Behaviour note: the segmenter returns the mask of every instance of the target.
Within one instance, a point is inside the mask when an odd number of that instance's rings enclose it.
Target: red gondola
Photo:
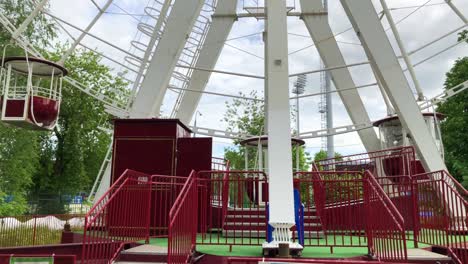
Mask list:
[[[50,61],[38,58],[18,57],[10,57],[2,59],[2,66],[0,74],[0,80],[2,88],[0,97],[1,120],[6,123],[24,128],[35,129],[50,130],[54,128],[57,123],[60,109],[62,81],[62,78],[67,75],[68,71],[62,66]]]

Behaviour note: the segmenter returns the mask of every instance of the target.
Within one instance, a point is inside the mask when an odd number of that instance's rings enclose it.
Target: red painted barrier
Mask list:
[[[301,197],[305,205],[306,214],[315,211],[320,220],[321,227],[311,228],[305,224],[305,246],[335,247],[368,247],[370,253],[383,260],[390,261],[406,261],[406,241],[404,220],[391,200],[370,172],[357,172],[347,171],[343,172],[317,171],[303,172],[295,174],[296,181],[301,193]],[[322,239],[319,232],[323,232]]]
[[[419,242],[434,245],[438,245],[446,247],[454,253],[462,263],[468,263],[468,240],[466,234],[468,231],[468,221],[467,217],[468,203],[466,199],[466,190],[445,171],[434,172],[416,175],[413,178],[413,182],[414,188],[417,194],[417,212],[420,219],[420,231],[414,235]]]
[[[385,192],[370,172],[366,171],[364,175],[364,194],[365,214],[367,222],[366,229],[370,251],[373,254],[381,260],[398,262],[407,261],[407,256],[406,239],[403,218]]]
[[[194,170],[192,171],[170,211],[169,216],[168,256],[168,263],[188,263],[192,253],[195,249],[197,230],[197,215],[198,199],[197,176]]]
[[[180,193],[187,180],[187,177],[170,176],[153,175],[151,178],[151,187],[152,191],[151,196],[151,210],[150,237],[168,237],[169,216],[169,212]]]
[[[198,184],[200,191],[201,197],[205,197],[204,202],[200,202],[200,214],[206,216],[206,220],[201,231],[201,236],[197,243],[199,244],[224,245],[261,245],[266,239],[266,217],[265,204],[268,200],[267,181],[266,175],[262,172],[254,171],[203,171],[198,173]]]
[[[305,226],[305,244],[310,246],[335,247],[368,247],[365,235],[365,229],[364,202],[363,197],[364,189],[363,174],[359,172],[316,172],[309,173],[298,173],[296,176],[300,183],[300,190],[302,198],[306,205],[305,208],[306,213],[316,211],[317,216],[320,220],[321,226],[315,226],[318,228],[307,228],[307,223]],[[313,194],[309,193],[313,190]]]
[[[97,202],[86,216],[85,221],[85,227],[83,239],[83,249],[81,263],[107,263],[115,259],[125,244],[142,240],[149,240],[150,208],[151,182],[149,175],[129,170],[126,170],[123,175],[119,178],[99,201]]]
[[[401,176],[405,175],[409,176],[414,174],[415,169],[414,162],[416,160],[414,147],[401,147],[372,152],[345,156],[322,160],[317,162],[318,169],[326,171],[362,171],[369,170],[380,183],[380,178],[384,178],[390,176]]]
[[[0,217],[0,247],[28,246],[41,245],[60,244],[62,232],[66,223],[70,225],[71,230],[76,231],[82,231],[84,227],[84,215],[76,214],[63,214],[61,215],[30,215],[12,216]]]
[[[228,160],[222,158],[212,157],[212,166],[211,170],[214,171],[228,171],[230,166],[230,164]]]
[[[10,264],[10,259],[14,257],[17,258],[52,258],[54,264],[75,264],[76,262],[76,256],[74,255],[58,255],[52,254],[54,255],[33,254],[2,254],[4,255],[0,255],[0,264]]]

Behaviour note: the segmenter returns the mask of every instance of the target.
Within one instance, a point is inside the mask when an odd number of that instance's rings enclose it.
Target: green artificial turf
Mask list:
[[[308,258],[348,258],[366,255],[368,251],[363,237],[351,236],[344,236],[341,241],[343,246],[342,247],[336,246],[333,247],[333,254],[331,253],[331,249],[329,245],[335,242],[333,238],[323,239],[311,239],[317,245],[313,246],[305,246],[301,256]],[[223,256],[262,257],[262,249],[260,245],[246,246],[234,245],[230,248],[230,243],[234,242],[234,239],[230,238],[223,238],[219,240],[226,244],[218,245],[206,245],[199,243],[203,241],[202,237],[199,235],[197,238],[197,251],[210,255]],[[150,244],[161,246],[167,246],[168,242],[167,238],[150,238]],[[407,248],[414,248],[414,244],[411,238],[407,238]],[[258,239],[254,239],[244,238],[244,243],[260,241]],[[428,247],[430,245],[419,243],[420,248]],[[237,238],[235,242],[239,243],[241,239]],[[360,244],[358,243],[361,242],[361,246],[352,246]],[[207,239],[204,243],[209,243]]]

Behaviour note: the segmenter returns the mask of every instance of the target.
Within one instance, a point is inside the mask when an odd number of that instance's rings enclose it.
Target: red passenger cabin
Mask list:
[[[1,120],[6,123],[16,126],[30,129],[47,130],[53,129],[57,123],[60,107],[61,98],[62,78],[67,75],[68,71],[62,66],[50,61],[38,58],[30,57],[9,57],[3,59],[0,77],[1,86],[2,88],[0,98]]]

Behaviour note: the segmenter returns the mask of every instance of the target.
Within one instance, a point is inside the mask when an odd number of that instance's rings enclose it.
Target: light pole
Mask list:
[[[194,137],[196,137],[197,122],[197,118],[198,116],[202,116],[202,113],[201,112],[197,110],[195,114],[194,123],[195,132],[194,133]]]
[[[296,137],[299,138],[300,130],[300,122],[299,118],[300,110],[300,102],[299,95],[303,94],[305,90],[305,87],[307,83],[307,76],[305,75],[299,75],[297,78],[296,82],[294,84],[294,88],[291,92],[296,95]],[[296,171],[300,171],[300,146],[296,144]]]

